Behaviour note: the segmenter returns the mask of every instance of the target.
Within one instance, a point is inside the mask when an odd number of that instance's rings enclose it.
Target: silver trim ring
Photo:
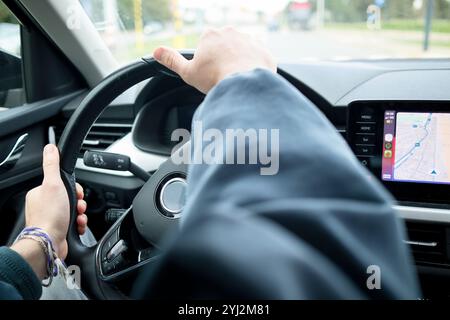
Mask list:
[[[180,177],[176,177],[169,180],[164,184],[160,192],[159,199],[161,207],[168,212],[172,214],[173,214],[173,218],[174,218],[178,217],[181,213],[184,207],[184,203],[183,205],[179,210],[175,210],[168,208],[163,199],[163,196],[165,191],[168,186],[174,183],[179,182],[183,183],[186,187],[187,185],[186,179]]]

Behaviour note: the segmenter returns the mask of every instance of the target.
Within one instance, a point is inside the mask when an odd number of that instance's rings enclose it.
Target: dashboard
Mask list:
[[[393,195],[397,201],[394,207],[396,214],[406,221],[409,237],[405,242],[411,247],[420,271],[428,276],[439,275],[434,282],[427,282],[435,289],[438,285],[445,291],[450,280],[450,68],[450,60],[390,60],[380,61],[325,62],[280,65],[280,74],[320,109],[347,141],[356,156],[367,169],[367,173],[384,185]],[[110,152],[126,154],[137,164],[149,172],[155,171],[165,160],[175,142],[170,140],[170,133],[176,128],[189,128],[193,114],[204,98],[202,94],[176,79],[162,77],[152,79],[127,92],[110,106],[94,125],[87,139],[95,141],[102,128],[108,128],[107,135],[111,136],[113,127],[127,128],[113,141],[101,148]],[[80,158],[77,164],[77,177],[103,198],[104,205],[97,212],[104,212],[105,207],[126,208],[141,184],[128,173],[85,167]],[[67,105],[63,113],[68,118],[79,102]],[[86,149],[95,148],[91,145],[85,145]],[[449,282],[442,282],[444,275]]]
[[[293,85],[321,110],[347,140],[352,149],[363,165],[392,192],[400,205],[438,209],[450,209],[450,158],[449,136],[445,126],[449,123],[447,115],[450,111],[450,59],[437,60],[395,60],[305,63],[280,65],[280,74]],[[118,123],[129,126],[122,136],[101,148],[111,152],[124,153],[149,172],[155,171],[168,155],[177,142],[170,139],[171,132],[177,128],[189,128],[194,112],[205,96],[178,79],[162,77],[151,79],[126,92],[112,104],[96,123],[88,136],[89,142],[100,140],[89,136],[100,131],[96,126],[106,127]],[[410,210],[402,210],[400,215],[420,220],[450,223],[450,214],[443,216],[441,212],[434,215],[412,214]],[[81,159],[76,167],[83,172],[93,171],[114,176],[131,177],[128,173],[92,169],[83,166]],[[68,117],[76,107],[77,102],[65,108]],[[91,149],[96,147],[87,145],[85,149]],[[415,137],[416,142],[409,139]]]

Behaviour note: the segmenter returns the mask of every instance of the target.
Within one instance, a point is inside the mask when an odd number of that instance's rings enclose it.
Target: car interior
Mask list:
[[[170,162],[170,154],[177,141],[171,141],[171,133],[178,128],[190,129],[193,114],[204,99],[204,95],[158,64],[149,56],[120,67],[104,44],[91,21],[83,17],[73,29],[64,27],[69,13],[64,1],[2,0],[20,23],[21,57],[0,50],[0,99],[4,108],[0,108],[0,210],[2,217],[0,228],[1,245],[11,244],[24,225],[24,201],[27,191],[42,183],[42,148],[49,143],[56,143],[60,147],[62,175],[67,190],[74,190],[74,179],[83,186],[88,207],[89,227],[96,241],[88,246],[81,241],[72,220],[69,235],[69,263],[81,265],[83,290],[88,297],[94,299],[114,299],[127,297],[140,268],[157,263],[160,252],[160,243],[167,234],[176,231],[182,208],[166,199],[168,189],[177,194],[186,183],[187,167]],[[280,64],[278,72],[311,102],[320,109],[347,141],[354,154],[367,169],[367,174],[380,181],[392,194],[396,201],[393,210],[406,224],[409,237],[403,241],[413,254],[425,299],[450,298],[450,184],[404,179],[392,175],[392,159],[400,121],[406,125],[418,117],[450,113],[450,59],[380,59],[380,60],[318,61]],[[192,58],[193,51],[184,51],[185,58]],[[74,198],[71,198],[71,210],[74,217]],[[419,140],[412,148],[420,148]]]

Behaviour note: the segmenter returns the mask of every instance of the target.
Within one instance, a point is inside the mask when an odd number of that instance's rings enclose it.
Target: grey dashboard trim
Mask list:
[[[100,127],[104,127],[108,128],[111,127],[126,128],[130,128],[130,130],[133,126],[132,124],[110,123],[105,123],[97,122],[92,126]]]
[[[340,98],[363,82],[387,71],[385,68],[365,63],[329,62],[320,62],[313,63],[285,64],[280,65],[281,68],[303,83],[321,96],[331,104],[335,105]]]
[[[394,206],[393,208],[398,216],[406,220],[415,221],[441,223],[450,223],[450,210],[420,207],[400,206]]]
[[[450,91],[446,85],[450,82],[450,59],[424,59],[422,60],[383,60],[336,62],[326,61],[292,64],[280,64],[281,68],[321,96],[333,106],[346,106],[352,102],[360,100],[450,100]]]
[[[389,72],[376,76],[356,87],[335,103],[338,105],[348,105],[353,102],[359,100],[393,100],[412,101],[441,100],[445,101],[450,99],[450,90],[447,89],[450,82],[450,70],[434,70],[406,70]]]

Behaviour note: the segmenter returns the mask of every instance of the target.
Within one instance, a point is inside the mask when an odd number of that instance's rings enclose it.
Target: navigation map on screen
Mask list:
[[[415,113],[388,111],[385,114],[383,153],[383,171],[382,176],[383,180],[392,181],[403,181],[444,184],[450,184],[450,114],[444,113]]]

